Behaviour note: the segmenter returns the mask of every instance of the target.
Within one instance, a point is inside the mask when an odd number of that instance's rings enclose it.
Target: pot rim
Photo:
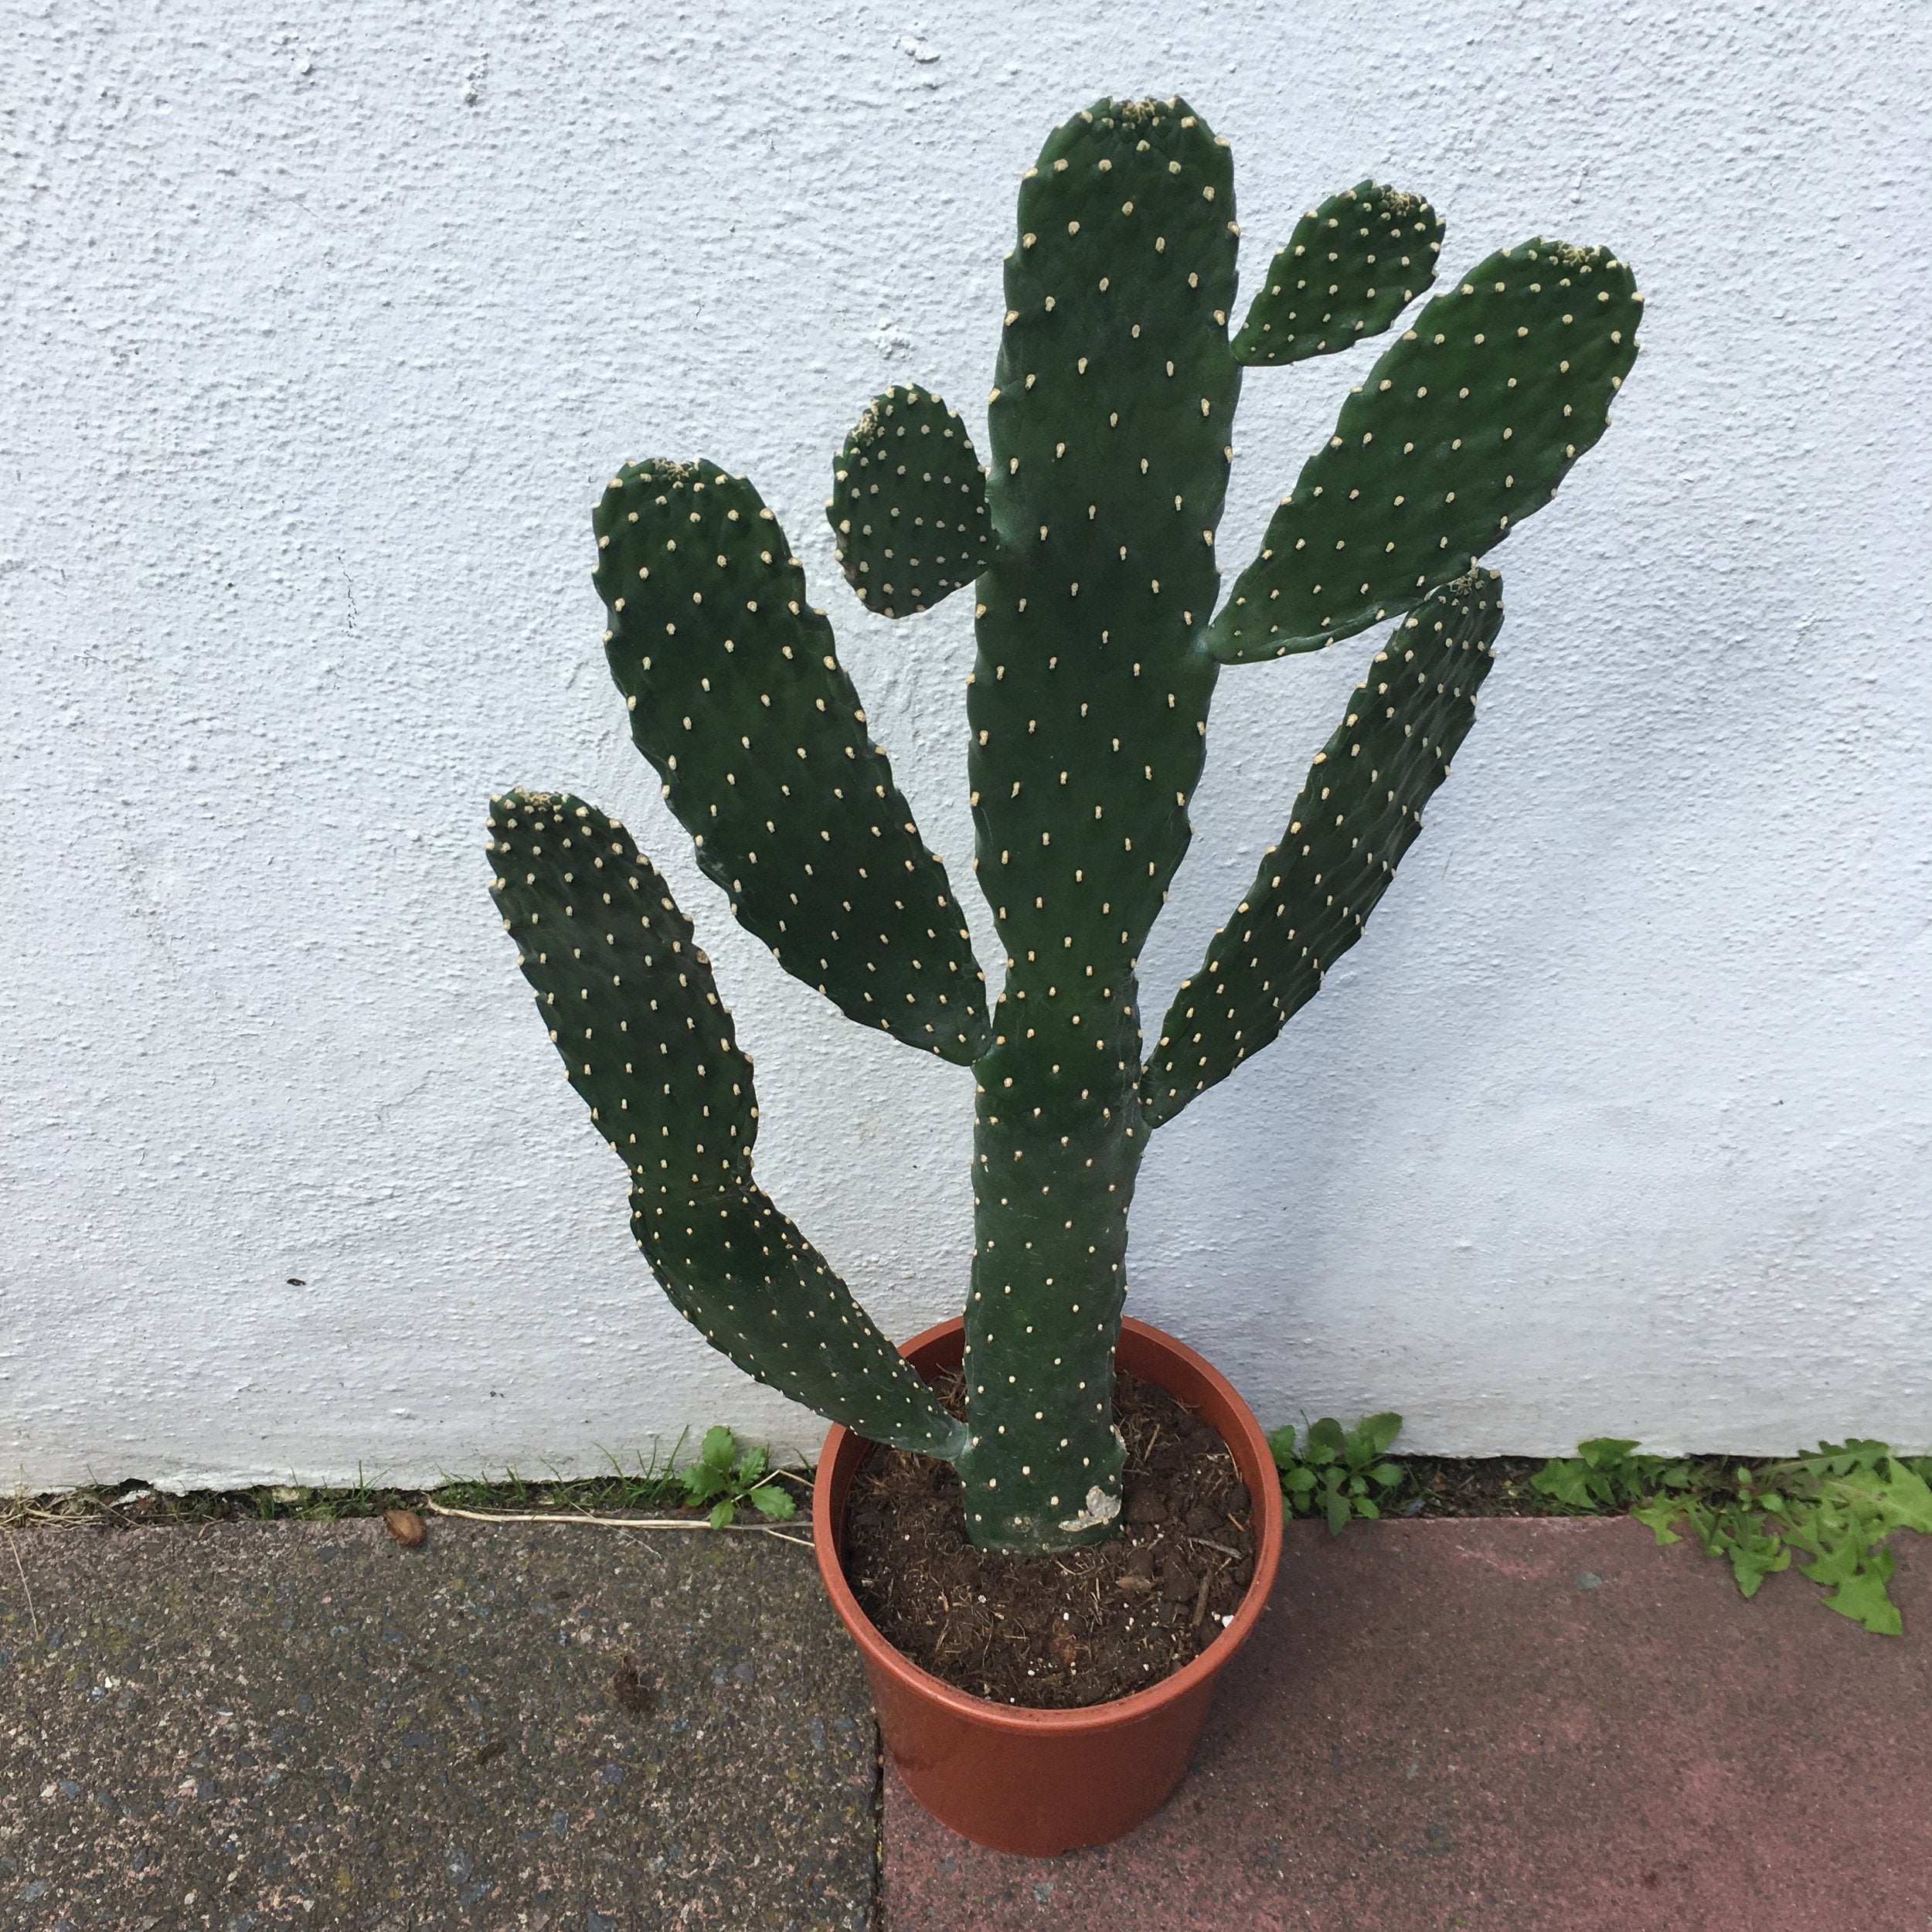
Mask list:
[[[1263,1513],[1256,1509],[1254,1573],[1232,1620],[1199,1655],[1160,1682],[1096,1705],[1073,1709],[1045,1709],[1000,1703],[959,1689],[917,1665],[883,1636],[858,1603],[845,1578],[834,1528],[842,1526],[843,1498],[836,1527],[832,1521],[832,1466],[851,1444],[866,1440],[842,1424],[833,1423],[823,1445],[813,1497],[814,1549],[822,1580],[835,1609],[867,1658],[917,1695],[983,1726],[1019,1733],[1049,1731],[1065,1734],[1109,1729],[1135,1722],[1185,1698],[1216,1677],[1253,1630],[1269,1599],[1278,1565],[1282,1540],[1278,1519],[1270,1534],[1262,1529]],[[1204,1357],[1152,1325],[1124,1317],[1121,1330],[1168,1355],[1209,1383],[1231,1409],[1263,1467],[1273,1468],[1264,1434],[1238,1392]],[[963,1318],[954,1317],[920,1332],[900,1346],[906,1357],[963,1328]]]

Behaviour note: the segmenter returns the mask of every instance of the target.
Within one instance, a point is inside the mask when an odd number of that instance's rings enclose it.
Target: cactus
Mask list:
[[[597,509],[597,587],[611,613],[605,651],[629,710],[634,741],[660,774],[663,797],[692,835],[700,867],[729,893],[732,911],[786,966],[855,1018],[949,1059],[970,1063],[985,1043],[982,978],[942,863],[923,846],[885,755],[866,733],[866,715],[837,660],[829,622],[807,602],[803,570],[754,488],[713,466],[655,462],[631,465],[612,480]]]
[[[1610,402],[1634,361],[1641,302],[1628,267],[1604,252],[1538,239],[1486,258],[1451,292],[1432,299],[1342,406],[1334,434],[1308,461],[1271,519],[1260,556],[1242,573],[1210,633],[1209,647],[1222,662],[1246,662],[1322,647],[1410,607],[1431,587],[1458,574],[1553,495],[1563,474],[1606,428]]]
[[[1493,257],[1423,308],[1349,397],[1222,605],[1216,550],[1243,369],[1304,361],[1390,327],[1433,277],[1442,223],[1420,197],[1364,181],[1304,216],[1236,328],[1237,228],[1230,150],[1182,100],[1101,101],[1056,130],[1022,180],[983,469],[964,424],[929,390],[895,386],[868,405],[837,457],[828,512],[842,571],[869,612],[899,618],[972,587],[978,651],[966,696],[975,870],[1005,955],[992,1011],[944,866],[924,847],[778,524],[749,483],[711,463],[644,462],[614,478],[594,516],[607,657],[638,745],[736,917],[791,971],[859,1021],[975,1070],[974,1241],[963,1417],[942,1410],[752,1176],[752,1080],[688,920],[623,829],[580,801],[512,791],[492,808],[496,896],[572,1081],[628,1168],[638,1242],[679,1309],[741,1367],[865,1434],[951,1460],[976,1543],[1036,1553],[1114,1534],[1122,1448],[1111,1423],[1112,1358],[1125,1291],[1128,1209],[1149,1134],[1275,1036],[1364,928],[1468,729],[1502,616],[1499,577],[1478,561],[1543,502],[1597,437],[1634,354],[1640,298],[1614,257],[1539,239]],[[1381,621],[1396,625],[1314,766],[1279,842],[1144,1050],[1137,962],[1187,846],[1213,692],[1223,665],[1321,648]]]
[[[1432,594],[1376,655],[1343,721],[1317,755],[1281,842],[1269,848],[1230,924],[1215,936],[1201,970],[1179,988],[1141,1080],[1147,1123],[1158,1126],[1275,1037],[1294,1011],[1314,996],[1329,964],[1356,941],[1403,854],[1422,828],[1420,807],[1448,774],[1451,760],[1475,720],[1475,696],[1492,661],[1490,648],[1503,617],[1498,573],[1479,571]]]

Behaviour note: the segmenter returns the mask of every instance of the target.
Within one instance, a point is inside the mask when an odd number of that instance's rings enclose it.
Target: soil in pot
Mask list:
[[[872,1447],[854,1475],[845,1513],[844,1566],[852,1593],[882,1635],[914,1663],[957,1689],[1002,1702],[1044,1709],[1083,1708],[1151,1687],[1189,1663],[1219,1634],[1252,1579],[1254,1546],[1250,1498],[1219,1434],[1158,1386],[1123,1373],[1116,1379],[1115,1417],[1128,1447],[1123,1484],[1124,1535],[1112,1542],[1036,1558],[979,1549],[968,1540],[960,1481],[949,1465],[924,1455]],[[955,1413],[963,1407],[963,1383],[956,1371],[935,1387]]]

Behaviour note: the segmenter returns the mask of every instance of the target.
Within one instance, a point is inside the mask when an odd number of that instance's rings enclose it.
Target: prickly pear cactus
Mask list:
[[[606,657],[628,709],[634,740],[661,775],[662,796],[692,837],[699,865],[729,894],[733,912],[784,965],[856,1019],[955,1061],[970,1061],[985,1043],[982,978],[942,863],[924,847],[836,654],[830,622],[808,602],[802,569],[753,487],[712,465],[652,461],[629,466],[611,481],[594,517],[599,551],[595,580],[611,614]]]
[[[1607,427],[1610,403],[1634,361],[1641,301],[1628,267],[1606,253],[1539,239],[1488,257],[1450,292],[1430,300],[1343,405],[1334,434],[1304,464],[1294,488],[1271,518],[1260,556],[1243,572],[1210,634],[1211,648],[1225,662],[1319,648],[1410,607],[1433,586],[1457,573],[1553,496],[1563,475]]]
[[[607,655],[638,746],[731,910],[785,967],[856,1020],[975,1070],[975,1219],[964,1417],[942,1411],[752,1176],[752,1079],[689,923],[623,829],[579,800],[513,791],[492,806],[496,895],[570,1077],[629,1171],[638,1243],[680,1311],[750,1372],[870,1436],[953,1461],[975,1542],[1033,1553],[1112,1534],[1122,1448],[1111,1423],[1112,1359],[1127,1284],[1128,1216],[1148,1134],[1273,1039],[1363,930],[1468,730],[1502,616],[1499,577],[1478,561],[1541,505],[1602,430],[1635,352],[1640,302],[1627,267],[1604,251],[1538,239],[1491,257],[1420,309],[1349,397],[1225,599],[1216,553],[1243,369],[1305,362],[1392,328],[1434,278],[1444,226],[1420,196],[1365,180],[1303,216],[1239,324],[1232,155],[1184,101],[1100,101],[1056,131],[1022,181],[982,465],[965,423],[930,391],[898,386],[868,404],[835,459],[828,512],[842,570],[867,611],[897,618],[971,587],[978,648],[966,702],[975,871],[1005,956],[992,1008],[944,866],[924,846],[782,531],[750,484],[709,462],[645,461],[614,478],[595,515]],[[1188,845],[1213,692],[1222,666],[1321,648],[1382,621],[1393,625],[1250,888],[1145,1046],[1137,961]]]
[[[1421,807],[1448,774],[1451,759],[1474,723],[1475,695],[1488,672],[1502,615],[1498,573],[1479,570],[1431,594],[1376,655],[1343,721],[1316,757],[1281,842],[1270,848],[1230,924],[1215,936],[1201,970],[1180,985],[1141,1080],[1147,1123],[1157,1126],[1277,1036],[1291,1015],[1315,995],[1328,966],[1356,942],[1402,855],[1422,828]]]

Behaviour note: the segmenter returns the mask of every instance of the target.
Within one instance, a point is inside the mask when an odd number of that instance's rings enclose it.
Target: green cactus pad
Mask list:
[[[1280,366],[1344,349],[1358,340],[1380,333],[1433,281],[1444,231],[1443,221],[1426,199],[1366,179],[1306,213],[1270,266],[1267,278],[1232,346],[1235,357],[1243,364]]]
[[[746,1170],[757,1128],[750,1062],[737,1047],[731,1017],[718,998],[708,962],[668,886],[619,823],[575,797],[515,790],[492,799],[488,826],[498,874],[492,889],[570,1079],[600,1131],[633,1172],[664,1172],[693,1186],[717,1187]]]
[[[1635,358],[1641,301],[1628,267],[1607,253],[1539,239],[1492,257],[1425,306],[1343,405],[1334,436],[1308,461],[1270,522],[1260,556],[1243,573],[1209,631],[1209,647],[1223,662],[1251,662],[1317,648],[1412,608],[1435,587],[1457,577],[1550,498],[1573,463],[1604,434],[1611,400]]]
[[[957,1063],[971,1062],[987,1039],[981,975],[941,861],[926,849],[836,654],[830,624],[808,604],[804,574],[776,520],[749,482],[708,464],[650,461],[627,467],[608,486],[594,513],[600,556],[594,579],[611,614],[604,643],[611,672],[629,706],[633,738],[659,774],[669,807],[692,835],[700,867],[729,893],[733,911],[786,968],[855,1019]]]
[[[992,553],[992,527],[986,503],[985,474],[961,420],[934,394],[909,385],[893,387],[872,400],[849,436],[835,464],[835,490],[826,506],[844,575],[867,607],[889,618],[926,609],[975,579]]]
[[[977,663],[968,692],[969,761],[980,878],[1010,955],[1024,964],[1051,947],[1050,977],[1058,976],[1069,934],[1083,980],[1123,973],[1157,913],[1190,836],[1185,805],[1201,771],[1206,712],[1217,668],[1200,641],[1219,585],[1213,544],[1225,493],[1240,372],[1227,346],[1237,244],[1230,154],[1201,118],[1180,101],[1100,102],[1054,131],[1020,185],[1018,243],[1005,262],[1006,313],[988,418],[993,457],[988,490],[1000,549],[979,581]]]
[[[691,927],[663,880],[618,823],[575,797],[516,791],[492,800],[489,825],[494,895],[570,1082],[630,1172],[633,1235],[675,1305],[716,1347],[757,1379],[877,1440],[951,1457],[964,1447],[964,1430],[943,1412],[824,1260],[754,1183],[750,1162],[757,1119],[752,1073]]]
[[[1281,845],[1270,849],[1233,918],[1214,937],[1202,967],[1177,991],[1141,1083],[1148,1124],[1162,1124],[1275,1037],[1293,1013],[1315,995],[1328,967],[1354,944],[1422,825],[1421,808],[1448,774],[1451,760],[1474,722],[1475,696],[1489,668],[1503,614],[1498,573],[1481,570],[1436,592],[1402,622],[1350,700],[1347,716],[1316,758]]]

